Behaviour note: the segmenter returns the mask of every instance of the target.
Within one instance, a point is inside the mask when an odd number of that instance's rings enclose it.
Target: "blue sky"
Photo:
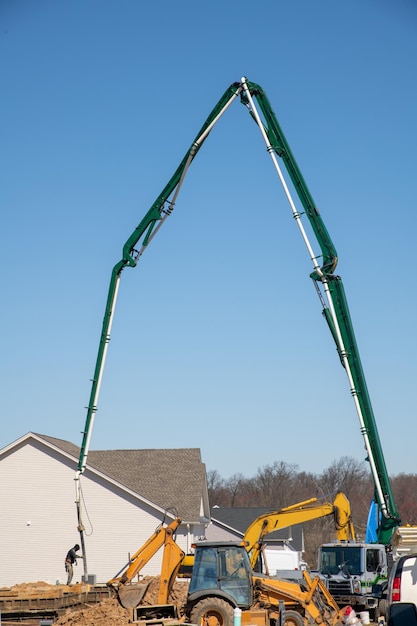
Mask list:
[[[2,285],[3,289],[0,411],[2,419],[1,448],[31,430],[81,443],[111,269],[121,257],[122,247],[173,173],[202,124],[228,85],[244,76],[265,89],[335,245],[389,472],[417,472],[415,457],[416,414],[414,392],[417,376],[415,248],[417,182],[415,163],[417,93],[415,71],[417,52],[417,6],[414,0],[289,1],[239,2],[95,1],[3,0],[0,6],[1,126]],[[135,269],[124,270],[92,442],[92,449],[199,447],[208,469],[217,469],[224,478],[239,472],[249,477],[276,460],[297,464],[300,470],[320,472],[341,456],[365,457],[359,425],[347,383],[310,280],[310,262],[257,128],[237,102],[220,121],[193,163],[173,213]]]

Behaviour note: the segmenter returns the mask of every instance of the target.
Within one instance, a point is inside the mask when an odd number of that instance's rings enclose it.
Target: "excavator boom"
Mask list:
[[[350,503],[344,494],[339,491],[333,502],[324,502],[314,498],[274,511],[268,512],[258,517],[248,528],[243,539],[247,547],[252,568],[254,569],[260,555],[265,536],[278,530],[297,524],[332,515],[334,519],[336,538],[340,541],[355,540],[355,532],[351,516]]]

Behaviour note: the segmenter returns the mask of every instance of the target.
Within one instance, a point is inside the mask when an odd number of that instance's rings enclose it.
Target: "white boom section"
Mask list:
[[[97,406],[102,380],[105,362],[106,360],[108,348],[114,316],[115,308],[120,282],[120,274],[119,274],[116,281],[115,286],[110,318],[109,319],[108,332],[105,339],[105,343],[102,357],[101,366],[99,370],[95,392],[93,399],[91,417],[87,434],[86,443],[82,460],[82,466],[81,470],[77,470],[75,481],[78,479],[80,474],[84,472],[86,465],[91,438]]]

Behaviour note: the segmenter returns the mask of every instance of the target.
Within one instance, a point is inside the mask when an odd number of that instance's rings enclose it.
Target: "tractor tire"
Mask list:
[[[288,610],[289,611],[285,611],[284,615],[283,626],[304,626],[305,623],[303,618],[301,614],[296,611]]]
[[[192,608],[190,616],[190,622],[198,626],[233,626],[233,607],[226,601],[222,599],[214,597],[206,598],[200,601]]]

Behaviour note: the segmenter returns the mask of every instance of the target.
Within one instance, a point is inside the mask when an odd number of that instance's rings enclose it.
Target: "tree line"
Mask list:
[[[225,507],[264,507],[276,510],[315,497],[330,502],[338,491],[342,491],[350,501],[353,521],[357,538],[364,541],[369,509],[374,490],[370,469],[367,463],[345,456],[335,461],[320,474],[299,471],[298,465],[280,461],[260,468],[252,478],[248,478],[239,473],[227,479],[222,478],[217,470],[210,470],[207,475],[210,506]],[[409,474],[401,473],[390,478],[394,499],[403,524],[417,524],[417,474]],[[334,527],[332,518],[324,518],[304,524],[305,548],[304,558],[312,568],[316,567],[317,551],[320,544],[334,539]]]

